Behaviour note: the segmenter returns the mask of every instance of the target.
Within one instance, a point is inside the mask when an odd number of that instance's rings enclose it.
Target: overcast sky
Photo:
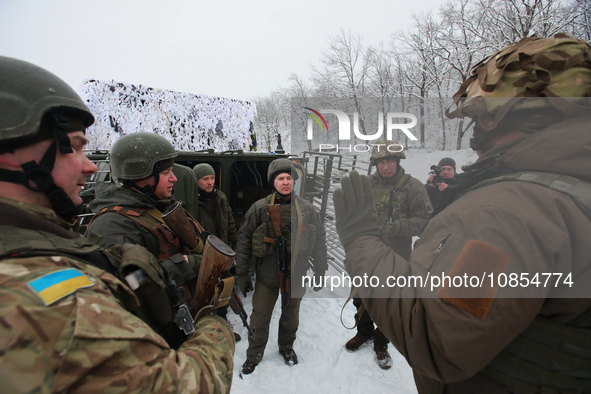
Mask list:
[[[19,58],[36,64],[56,74],[78,90],[84,79],[112,80],[171,90],[246,100],[266,96],[273,90],[288,85],[288,77],[293,73],[307,78],[312,64],[317,64],[322,51],[328,47],[328,39],[337,35],[340,29],[363,35],[365,44],[376,44],[380,41],[388,41],[391,34],[408,28],[412,22],[412,15],[432,9],[436,11],[445,0],[420,0],[416,1],[394,0],[299,0],[295,1],[265,0],[227,1],[223,0],[0,0],[0,55]]]

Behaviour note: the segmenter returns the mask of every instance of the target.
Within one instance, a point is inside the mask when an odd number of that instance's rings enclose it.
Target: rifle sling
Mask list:
[[[295,243],[291,247],[291,272],[293,272],[295,263],[297,261],[297,257],[300,243],[301,243],[302,227],[302,221],[301,208],[298,200],[296,195],[293,201],[296,210],[297,222],[297,229]],[[271,239],[267,237],[263,237],[263,241],[267,243],[275,244],[275,240]],[[276,197],[276,192],[273,192],[271,198],[270,205],[273,205]],[[279,231],[279,234],[275,234],[281,237],[281,230],[275,229],[275,232]]]
[[[166,224],[165,223],[162,217],[162,212],[155,208],[150,208],[145,210],[148,214],[160,222],[164,224]]]
[[[303,229],[302,228],[302,221],[301,208],[297,196],[294,200],[294,204],[295,206],[297,219],[296,234],[295,245],[292,245],[291,252],[292,252],[291,265],[291,271],[289,272],[294,272],[294,267],[297,260],[299,248],[301,241],[301,237]]]
[[[359,289],[354,287],[352,290],[350,295],[343,306],[341,310],[340,316],[341,324],[347,329],[351,329],[356,328],[358,324],[361,317],[365,311],[365,307],[363,303],[361,304],[354,317],[355,319],[355,324],[351,327],[347,327],[343,321],[342,317],[343,313],[344,310],[349,301],[354,298]]]
[[[214,299],[213,304],[216,308],[220,308],[226,306],[229,302],[232,296],[232,292],[234,287],[234,277],[230,276],[230,277],[219,280],[215,287]]]

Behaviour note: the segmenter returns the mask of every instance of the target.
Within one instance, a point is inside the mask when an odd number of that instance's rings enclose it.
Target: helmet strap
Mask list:
[[[42,158],[39,163],[32,161],[21,164],[22,171],[13,171],[0,169],[0,179],[4,181],[23,185],[32,191],[44,193],[48,198],[52,207],[57,214],[65,220],[70,221],[77,215],[82,213],[82,204],[75,206],[70,197],[59,187],[55,184],[51,174],[55,164],[57,147],[62,154],[73,153],[67,133],[70,124],[68,116],[53,113],[52,115],[52,128],[54,139]]]
[[[156,188],[159,182],[159,172],[155,168],[151,176],[153,176],[155,180],[154,185],[150,186],[149,185],[143,186],[138,186],[135,180],[121,180],[122,184],[126,186],[134,189],[148,197],[153,200],[158,201],[159,199],[155,194]]]

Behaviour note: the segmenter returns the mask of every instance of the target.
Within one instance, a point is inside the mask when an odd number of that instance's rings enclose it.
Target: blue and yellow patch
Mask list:
[[[42,300],[45,306],[50,305],[59,300],[73,293],[79,289],[93,286],[95,284],[89,278],[79,271],[73,268],[70,268],[53,272],[31,281],[27,282],[27,286]]]

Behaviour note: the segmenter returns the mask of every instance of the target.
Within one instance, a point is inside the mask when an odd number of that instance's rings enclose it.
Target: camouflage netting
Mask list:
[[[473,68],[471,76],[465,81],[454,95],[454,106],[448,109],[447,116],[451,118],[469,117],[474,119],[476,123],[475,130],[481,133],[497,128],[508,114],[514,117],[517,112],[528,113],[527,117],[521,116],[520,125],[524,130],[535,131],[537,127],[547,124],[547,117],[555,114],[576,116],[590,113],[590,100],[585,98],[591,97],[591,46],[584,41],[572,38],[565,34],[559,34],[552,38],[527,37],[483,60]],[[533,112],[539,113],[546,112],[545,116],[541,116],[538,120],[530,118]],[[526,117],[530,124],[523,124]]]
[[[109,81],[87,80],[81,88],[83,98],[96,118],[96,122],[87,132],[89,149],[109,149],[119,137],[135,132],[151,132],[164,136],[174,145],[175,149],[192,151],[202,149],[214,148],[220,150],[248,149],[250,142],[250,128],[256,113],[255,105],[245,101],[171,91]]]

